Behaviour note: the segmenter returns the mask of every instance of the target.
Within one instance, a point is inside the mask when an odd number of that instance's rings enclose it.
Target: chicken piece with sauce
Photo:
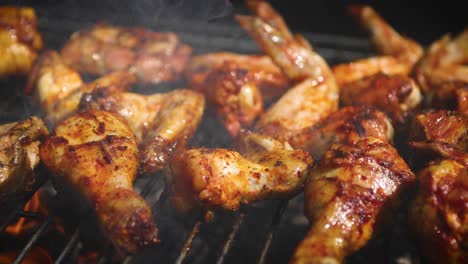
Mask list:
[[[109,112],[97,110],[93,110],[72,115],[61,122],[55,127],[53,134],[45,139],[40,148],[40,157],[47,169],[52,173],[55,184],[59,190],[65,190],[71,194],[75,194],[82,198],[94,211],[105,236],[111,241],[119,254],[135,253],[139,250],[157,242],[157,229],[154,224],[151,209],[147,202],[133,190],[133,183],[136,177],[138,168],[138,150],[135,136],[122,118],[116,114]]]

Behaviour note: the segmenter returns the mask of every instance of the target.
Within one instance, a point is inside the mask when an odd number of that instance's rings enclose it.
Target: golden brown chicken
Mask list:
[[[71,190],[85,200],[95,212],[104,234],[113,244],[119,253],[134,253],[146,246],[157,242],[157,230],[154,224],[150,207],[143,198],[133,191],[132,185],[137,174],[138,166],[138,151],[135,137],[126,123],[120,116],[106,111],[95,110],[72,115],[57,125],[52,135],[43,142],[40,149],[40,156],[47,169],[53,173],[55,185],[60,189]]]
[[[238,134],[241,128],[248,128],[263,110],[263,101],[267,102],[283,93],[289,87],[290,82],[286,75],[276,66],[268,56],[250,55],[244,55],[232,53],[222,52],[193,57],[187,67],[186,76],[189,82],[189,87],[204,94],[207,99],[209,104],[223,123],[229,133],[234,137]]]
[[[456,161],[447,159],[432,163],[418,174],[419,188],[416,197],[411,203],[409,211],[409,223],[414,234],[421,254],[430,263],[449,263],[451,264],[468,262],[468,206],[468,164],[461,164]]]
[[[125,119],[132,130],[135,134],[140,148],[140,169],[143,174],[152,174],[163,169],[173,153],[178,151],[184,148],[195,132],[203,116],[205,101],[202,95],[192,90],[182,89],[175,90],[164,94],[143,95],[132,93],[116,93],[112,92],[108,94],[106,89],[98,89],[91,93],[83,95],[81,102],[81,109],[100,109],[117,113]]]
[[[178,153],[170,163],[170,174],[168,175],[171,188],[171,199],[174,206],[180,211],[185,212],[203,205],[209,208],[223,208],[229,210],[237,210],[241,204],[248,204],[262,199],[281,198],[291,198],[301,190],[308,171],[313,163],[312,159],[304,150],[293,150],[287,143],[283,144],[267,136],[253,133],[241,133],[239,137],[240,141],[238,148],[240,152],[224,149],[215,149],[195,148]]]
[[[379,52],[380,56],[363,59],[334,66],[333,69],[337,82],[340,88],[344,85],[380,73],[388,75],[408,75],[411,71],[415,63],[417,63],[423,54],[423,48],[416,42],[406,37],[402,36],[389,25],[375,10],[368,6],[358,5],[352,5],[349,9],[350,12],[365,29],[370,33],[372,42],[377,51]]]
[[[174,33],[165,33],[155,32],[142,28],[134,28],[120,27],[103,23],[99,23],[90,28],[73,34],[61,51],[65,63],[79,71],[98,75],[102,75],[117,71],[128,71],[136,75],[138,80],[145,83],[158,83],[177,80],[181,75],[191,54],[191,48],[184,44],[180,43],[178,36]]]
[[[468,83],[468,66],[465,65],[468,60],[468,29],[466,29],[455,38],[451,39],[449,35],[446,35],[432,44],[416,67],[414,74],[420,86],[425,93],[433,93],[441,84],[453,82]]]
[[[317,53],[313,51],[308,43],[301,37],[293,37],[280,15],[266,2],[250,1],[249,5],[256,17],[242,16],[236,16],[237,21],[254,39],[259,45],[287,75],[290,79],[300,82],[290,89],[272,106],[261,116],[254,129],[258,132],[269,135],[282,142],[287,141],[300,131],[315,124],[338,108],[338,89],[333,75],[325,60]]]
[[[20,75],[27,74],[37,56],[37,51],[43,48],[43,43],[41,35],[37,30],[37,19],[34,9],[27,7],[2,6],[0,9],[0,53],[2,57],[0,61],[0,78],[7,77],[13,75]]]
[[[345,84],[340,87],[340,99],[343,105],[351,105],[360,106],[362,105],[373,106],[383,111],[392,119],[393,123],[397,128],[401,128],[406,123],[409,113],[417,107],[423,99],[419,88],[413,80],[407,76],[403,75],[389,75],[378,73],[377,74],[363,78],[354,82]]]
[[[73,113],[77,111],[81,97],[85,93],[106,87],[109,92],[124,91],[129,89],[136,80],[134,76],[127,72],[115,72],[100,78],[90,83],[84,83],[79,74],[64,63],[62,59],[58,53],[54,51],[49,51],[42,54],[34,65],[29,76],[28,83],[25,90],[25,94],[35,94],[45,115],[47,121],[53,124]]]
[[[295,136],[291,138],[290,143],[293,147],[305,150],[316,160],[321,159],[323,155],[333,143],[347,144],[351,144],[361,138],[372,136],[386,142],[392,142],[393,138],[394,130],[389,118],[383,113],[371,107],[362,106],[358,107],[351,106],[349,107],[344,107],[333,113],[315,125],[305,129]]]
[[[36,181],[34,171],[39,163],[39,150],[40,140],[44,137],[48,135],[48,130],[44,123],[40,118],[34,116],[22,121],[9,123],[0,125],[0,205],[5,204],[14,199],[21,198],[21,196],[31,190],[33,185]]]
[[[349,145],[335,144],[326,152],[319,165],[311,171],[305,187],[306,215],[311,223],[310,231],[296,249],[290,263],[343,263],[346,257],[360,249],[369,241],[381,220],[381,216],[395,208],[398,204],[400,194],[415,180],[415,176],[394,148],[389,144],[375,138],[367,137]]]

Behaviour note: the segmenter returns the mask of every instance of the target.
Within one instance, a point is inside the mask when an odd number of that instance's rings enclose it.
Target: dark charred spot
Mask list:
[[[281,160],[276,160],[275,164],[273,165],[276,167],[280,166],[284,164]]]

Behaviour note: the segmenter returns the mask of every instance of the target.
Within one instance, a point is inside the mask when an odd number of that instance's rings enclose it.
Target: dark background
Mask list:
[[[466,11],[463,7],[463,1],[414,1],[408,0],[380,1],[376,0],[372,1],[331,0],[319,1],[274,0],[270,1],[282,14],[293,31],[297,31],[355,36],[366,36],[346,13],[345,7],[352,3],[361,3],[371,5],[400,32],[426,45],[448,32],[455,33],[460,32],[466,26],[468,21]],[[124,21],[125,24],[145,25],[149,19],[171,21],[175,23],[183,23],[187,20],[203,23],[232,23],[232,13],[247,13],[242,1],[234,0],[145,0],[141,1],[105,0],[18,0],[14,1],[6,0],[1,3],[20,5],[31,5],[39,9],[39,16],[56,16],[58,10],[64,20],[69,16],[71,20],[78,18],[92,22],[109,19],[117,23]]]

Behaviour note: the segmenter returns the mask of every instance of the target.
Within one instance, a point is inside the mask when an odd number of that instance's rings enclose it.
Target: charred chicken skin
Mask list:
[[[364,105],[373,106],[385,112],[392,120],[394,125],[400,126],[406,123],[409,112],[418,107],[422,99],[420,89],[412,79],[404,75],[393,75],[391,76],[380,73],[361,79],[354,82],[345,84],[340,87],[340,99],[343,105],[353,105],[357,106]]]
[[[156,84],[157,83],[172,81],[177,80],[184,70],[187,62],[191,54],[191,48],[180,42],[176,34],[155,32],[142,28],[132,28],[120,27],[103,23],[99,23],[88,29],[73,34],[61,51],[65,63],[79,71],[97,75],[102,75],[117,71],[127,71],[136,75],[139,82]]]
[[[378,225],[380,218],[387,210],[391,211],[398,203],[400,193],[414,181],[415,177],[405,162],[391,145],[375,138],[369,137],[348,145],[335,144],[327,151],[318,166],[311,170],[305,187],[306,215],[312,224],[310,230],[296,250],[289,263],[343,263],[346,257],[360,249],[369,241]]]
[[[138,151],[135,137],[123,119],[117,115],[107,111],[94,110],[72,115],[57,125],[52,135],[43,142],[40,149],[40,157],[47,168],[53,173],[55,184],[60,188],[73,190],[86,200],[95,212],[102,228],[103,232],[113,244],[119,253],[134,253],[144,247],[157,242],[157,230],[154,224],[150,207],[143,198],[133,191],[132,185],[137,174],[138,166]]]
[[[419,188],[416,197],[411,203],[409,213],[409,222],[419,246],[421,255],[430,263],[467,263],[468,259],[468,172],[467,168],[468,164],[462,164],[454,160],[447,159],[432,163],[418,174]]]
[[[279,96],[289,87],[290,83],[289,78],[272,61],[268,56],[250,55],[244,55],[232,53],[222,52],[193,57],[187,67],[186,74],[189,84],[191,88],[204,94],[207,99],[209,104],[221,120],[229,133],[234,137],[238,134],[241,128],[248,128],[257,117],[262,113],[264,101],[268,101]]]
[[[134,76],[126,72],[116,72],[102,77],[90,83],[84,83],[80,76],[77,72],[66,65],[58,53],[54,51],[49,51],[42,54],[38,59],[31,71],[25,93],[29,94],[33,93],[37,98],[45,115],[47,121],[53,124],[77,111],[81,97],[84,93],[88,93],[94,90],[106,87],[109,92],[124,91],[129,89],[132,84],[136,81]]]
[[[13,75],[20,75],[27,74],[37,56],[37,51],[43,48],[43,43],[41,35],[37,30],[37,19],[34,9],[27,7],[14,7],[5,6],[0,8],[0,53],[2,57],[0,61],[0,78],[7,77]]]
[[[35,181],[34,170],[39,163],[39,147],[41,139],[48,135],[48,130],[44,123],[40,118],[34,116],[26,120],[0,125],[0,205],[5,204],[12,200],[19,198],[25,193],[30,191]]]
[[[152,174],[162,169],[166,165],[172,154],[184,148],[195,132],[203,115],[205,103],[204,97],[200,94],[191,90],[181,89],[176,90],[163,94],[143,95],[132,93],[113,93],[107,94],[106,89],[98,89],[91,93],[86,94],[82,97],[81,104],[81,109],[100,109],[117,113],[125,119],[132,130],[135,134],[140,147],[140,169],[143,174]]]
[[[362,106],[358,107],[351,106],[349,107],[344,107],[333,113],[315,125],[306,129],[290,140],[290,144],[296,148],[300,148],[307,151],[316,160],[320,160],[324,154],[332,144],[338,143],[343,144],[351,144],[361,138],[372,136],[386,142],[392,142],[393,138],[394,130],[389,118],[384,113],[377,110],[375,108]]]
[[[331,70],[323,58],[311,49],[310,45],[302,37],[293,37],[280,15],[267,3],[262,1],[249,1],[250,8],[256,16],[236,16],[239,23],[253,38],[259,45],[287,75],[291,79],[299,83],[290,89],[272,106],[261,116],[254,129],[258,132],[269,135],[278,140],[283,142],[287,141],[300,131],[315,124],[338,108],[338,88]]]
[[[283,144],[269,137],[254,133],[246,133],[239,136],[239,152],[223,149],[207,149],[203,148],[191,149],[178,153],[171,162],[169,180],[171,184],[171,198],[174,206],[180,211],[185,212],[203,205],[210,208],[223,208],[229,210],[237,210],[241,204],[248,204],[259,200],[273,198],[291,198],[301,190],[308,171],[314,161],[304,150],[293,150],[287,143]]]

